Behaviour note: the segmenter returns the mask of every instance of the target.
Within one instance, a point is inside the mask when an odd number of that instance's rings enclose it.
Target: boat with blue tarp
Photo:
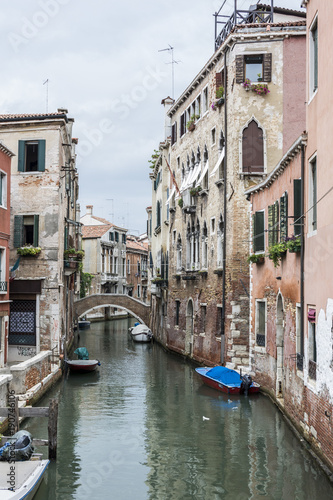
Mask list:
[[[252,378],[249,374],[242,375],[236,371],[223,366],[217,366],[213,368],[205,367],[196,368],[195,370],[201,378],[204,383],[209,386],[222,392],[229,394],[247,394],[258,393],[260,389],[260,385],[252,380]]]

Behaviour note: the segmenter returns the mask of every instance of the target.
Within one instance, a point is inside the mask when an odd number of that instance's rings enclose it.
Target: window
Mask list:
[[[255,323],[256,341],[256,345],[261,347],[265,347],[266,327],[266,300],[256,300]]]
[[[206,328],[206,322],[207,306],[204,304],[202,304],[201,307],[201,332],[205,332]]]
[[[114,241],[114,234],[115,233],[111,232],[109,234],[109,239],[110,241]]]
[[[309,77],[310,91],[310,96],[314,94],[318,87],[318,22],[317,17],[310,28],[310,35],[309,39],[310,47],[310,73]]]
[[[222,214],[221,214],[219,219],[217,235],[217,266],[219,269],[223,268],[223,252],[224,232],[224,224]]]
[[[177,122],[175,122],[172,124],[171,131],[171,145],[173,145],[177,140]]]
[[[122,234],[122,243],[125,244],[126,244],[126,234]]]
[[[175,310],[175,325],[178,326],[179,324],[179,320],[180,306],[180,302],[181,301],[177,300],[175,302],[176,309]]]
[[[161,223],[161,205],[160,201],[157,201],[156,208],[156,228],[160,227]]]
[[[296,306],[296,354],[297,360],[296,358],[297,368],[298,370],[303,371],[303,341],[301,329],[301,307],[298,303]]]
[[[140,298],[141,296],[141,288],[139,284],[138,283],[137,290],[137,297]]]
[[[140,260],[138,260],[137,263],[137,272],[140,276],[140,269],[141,265],[140,264]]]
[[[7,291],[6,272],[6,264],[5,253],[5,249],[1,248],[0,249],[0,292],[5,292]],[[0,351],[1,349],[1,341],[0,343]],[[1,318],[0,318],[0,324],[1,322]]]
[[[215,234],[215,218],[212,218],[211,221],[211,234]]]
[[[310,192],[309,195],[309,229],[308,227],[309,232],[316,231],[317,229],[317,162],[315,157],[310,163],[310,169],[309,174],[310,178],[309,187]]]
[[[212,145],[215,145],[216,141],[216,131],[215,126],[211,131],[211,139]]]
[[[224,87],[224,70],[220,70],[222,71],[216,73],[216,95],[220,87]]]
[[[280,241],[283,243],[288,235],[288,195],[286,191],[280,198]]]
[[[208,246],[207,227],[206,223],[204,220],[202,239],[202,269],[207,269],[208,267]]]
[[[181,137],[185,134],[186,130],[186,112],[184,112],[180,117],[180,137]]]
[[[7,177],[5,173],[4,172],[0,172],[0,206],[5,207],[6,207],[7,203]]]
[[[177,242],[177,267],[176,265],[177,272],[181,271],[182,269],[182,247],[181,238],[179,234]]]
[[[294,206],[294,235],[298,237],[301,233],[302,220],[301,218],[302,214],[301,205],[301,179],[294,179],[293,184]]]
[[[177,160],[177,171],[179,171],[180,167],[180,158],[178,155]],[[173,172],[174,178],[175,176],[175,172]]]
[[[25,172],[41,171],[45,171],[45,140],[31,141],[21,141],[20,139],[18,147],[18,171]]]
[[[128,259],[127,262],[127,273],[130,274],[130,259]]]
[[[313,306],[308,308],[308,344],[309,366],[309,377],[314,380],[316,380],[316,363],[317,359],[316,338],[316,311]]]
[[[265,224],[264,220],[265,212],[263,211],[258,211],[253,214],[253,253],[260,252],[265,252],[265,234],[264,232],[265,228]]]
[[[36,346],[36,300],[14,300],[10,305],[10,315],[9,330],[8,345],[25,345]]]
[[[269,247],[278,243],[279,239],[278,237],[279,231],[279,202],[277,201],[272,205],[268,206],[268,245]]]
[[[115,241],[118,242],[119,242],[119,233],[115,231],[114,235],[115,233]]]
[[[126,260],[124,257],[122,260],[122,276],[125,277],[126,275]]]
[[[217,306],[216,315],[216,331],[215,336],[221,336],[222,318],[222,306]]]
[[[209,104],[208,97],[208,87],[205,87],[204,91],[203,89],[203,101],[202,110],[204,114],[208,109]]]
[[[195,103],[195,115],[198,117],[202,116],[201,115],[201,96],[199,95],[196,100]]]
[[[245,80],[247,78],[254,82],[260,81],[269,82],[271,81],[272,65],[272,53],[264,53],[263,54],[241,55],[236,55],[236,83],[243,83]]]
[[[114,274],[118,274],[118,258],[116,257],[114,257]]]
[[[39,215],[18,215],[14,217],[14,247],[16,248],[21,247],[25,245],[31,245],[38,248],[39,226]]]
[[[251,120],[247,127],[244,128],[242,134],[242,169],[243,173],[259,173],[264,171],[264,139],[263,130],[259,126],[255,120]]]

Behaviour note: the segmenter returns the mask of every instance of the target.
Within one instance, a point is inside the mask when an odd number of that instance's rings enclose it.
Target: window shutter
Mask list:
[[[217,74],[216,72],[216,90],[221,86],[223,85],[222,78],[222,72],[218,72]]]
[[[185,113],[183,113],[180,118],[180,136],[184,135],[185,133]]]
[[[274,205],[274,221],[273,223],[274,227],[273,236],[274,234],[273,240],[273,244],[277,244],[279,240],[279,201],[277,200]]]
[[[314,57],[313,64],[313,75],[314,83],[313,81],[314,86],[313,91],[315,91],[318,87],[318,30],[317,26],[313,29],[312,33],[313,41],[313,59]]]
[[[263,54],[263,81],[266,82],[271,82],[272,64],[272,54],[270,53],[267,53]]]
[[[45,145],[46,141],[44,140],[39,140],[38,143],[38,171],[45,171]]]
[[[34,215],[34,231],[33,233],[34,247],[38,247],[39,231],[39,215]]]
[[[21,215],[18,215],[14,216],[14,247],[17,248],[22,246],[23,244],[23,216]]]
[[[285,240],[288,235],[288,196],[286,191],[283,196],[280,199],[280,241],[285,241]]]
[[[19,140],[18,143],[18,171],[24,172],[25,170],[25,141]]]
[[[302,219],[300,219],[301,215],[302,215],[301,210],[301,179],[294,179],[294,235],[296,236],[301,234],[301,229]]]
[[[258,252],[266,250],[265,249],[264,227],[264,213],[265,212],[261,211],[260,212],[256,212],[254,215],[254,233],[253,244],[254,252]]]
[[[237,55],[236,58],[236,83],[243,83],[244,81],[244,56],[242,55]]]
[[[274,207],[273,205],[269,205],[268,208],[268,245],[269,247],[273,245],[273,211]]]
[[[64,234],[64,250],[67,250],[68,248],[68,227],[66,223]]]

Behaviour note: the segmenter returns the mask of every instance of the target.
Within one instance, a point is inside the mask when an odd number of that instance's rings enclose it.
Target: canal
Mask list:
[[[168,354],[158,345],[134,345],[127,335],[128,320],[94,323],[89,330],[80,331],[80,345],[87,347],[91,356],[100,359],[101,365],[98,373],[70,376],[64,379],[40,402],[40,406],[47,406],[49,397],[59,395],[58,450],[57,461],[49,465],[46,477],[37,493],[36,500],[106,499],[167,500],[207,499],[242,500],[263,498],[281,500],[324,500],[333,498],[333,487],[291,431],[281,414],[266,396],[254,395],[249,398],[224,395],[202,385],[192,365],[175,356]],[[47,438],[47,419],[28,419],[24,425],[37,438]]]

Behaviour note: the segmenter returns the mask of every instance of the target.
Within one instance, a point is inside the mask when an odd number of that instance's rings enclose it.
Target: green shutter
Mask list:
[[[19,140],[18,143],[18,171],[24,172],[25,170],[25,141]]]
[[[254,215],[254,231],[253,246],[254,252],[258,252],[266,250],[265,249],[264,227],[264,213],[265,212],[261,211],[260,212],[256,212]]]
[[[301,215],[302,217],[301,208],[301,179],[294,179],[294,235],[296,236],[301,234],[301,226],[302,222]]]
[[[18,216],[14,216],[14,247],[17,248],[22,246],[23,244],[23,216],[21,215],[16,215]]]
[[[39,140],[38,143],[38,171],[45,171],[45,157],[46,141],[44,140]]]
[[[288,196],[286,191],[280,199],[280,241],[283,243],[288,235]]]
[[[274,224],[273,222],[274,227],[273,236],[274,234],[273,240],[273,244],[277,244],[279,240],[279,201],[277,200],[274,205]]]
[[[269,205],[268,208],[268,245],[269,247],[273,245],[273,211],[274,207],[273,205]]]
[[[38,247],[39,231],[39,215],[34,215],[34,231],[33,235],[34,243],[34,247]]]

